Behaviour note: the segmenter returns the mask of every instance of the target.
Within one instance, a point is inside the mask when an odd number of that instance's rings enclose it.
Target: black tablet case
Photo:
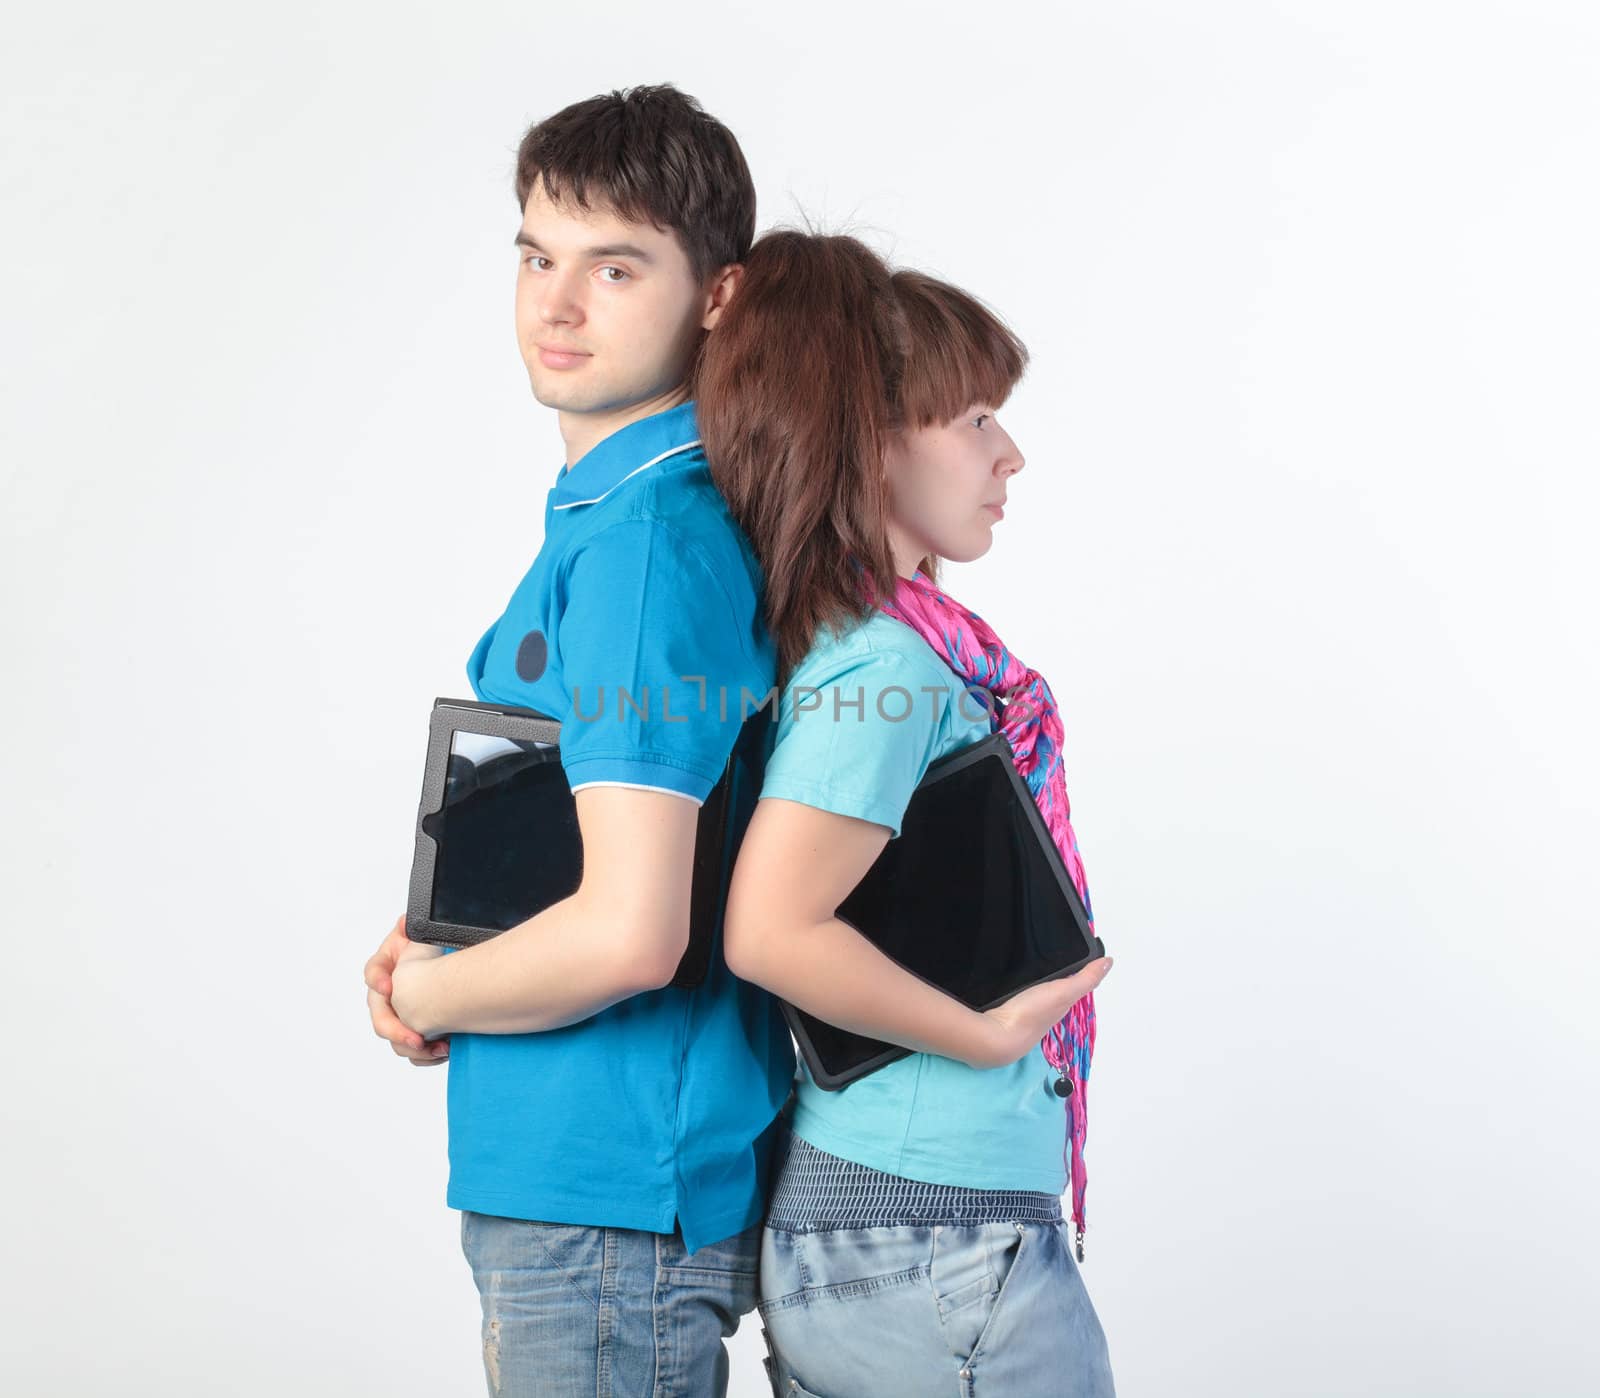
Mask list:
[[[931,764],[910,799],[900,830],[835,914],[912,973],[980,1010],[993,1007],[1030,985],[1071,974],[1104,953],[1104,945],[1092,932],[1068,870],[1001,733],[992,734]],[[908,1054],[911,1050],[843,1030],[780,1001],[813,1080],[825,1090],[836,1090]]]
[[[464,948],[488,940],[576,891],[582,878],[582,849],[575,800],[559,758],[560,721],[532,708],[437,697],[431,715],[428,749],[416,826],[406,928],[412,941]],[[722,775],[699,810],[692,880],[690,940],[670,985],[690,989],[705,980],[716,922],[722,913],[733,832],[743,827],[738,815],[753,809],[770,736],[770,712],[761,707],[745,721]],[[457,730],[508,740],[517,747],[476,764],[451,749]]]

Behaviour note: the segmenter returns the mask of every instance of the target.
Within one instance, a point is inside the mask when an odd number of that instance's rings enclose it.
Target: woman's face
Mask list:
[[[889,495],[889,532],[898,574],[909,578],[922,558],[932,553],[959,563],[980,558],[991,546],[993,528],[1001,517],[1010,478],[1025,465],[1023,456],[987,404],[979,403],[949,422],[893,435],[884,462]]]

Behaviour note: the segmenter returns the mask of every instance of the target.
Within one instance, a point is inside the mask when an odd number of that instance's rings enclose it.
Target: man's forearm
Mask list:
[[[914,1049],[968,1062],[990,1049],[993,1027],[982,1013],[909,972],[842,920],[831,918],[814,925],[786,926],[763,935],[754,965],[746,954],[744,976],[813,1016],[846,1030]]]
[[[428,1023],[411,1025],[429,1039],[452,1033],[514,1034],[545,1030],[578,1022],[630,996],[665,984],[671,973],[659,974],[659,959],[641,949],[640,929],[628,914],[584,900],[581,891],[490,940],[439,958],[427,967],[430,976],[419,1017]]]

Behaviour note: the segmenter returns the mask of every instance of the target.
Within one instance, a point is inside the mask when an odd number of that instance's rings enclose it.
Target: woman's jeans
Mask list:
[[[1064,1221],[829,1228],[800,1232],[763,1228],[760,1258],[760,1315],[767,1333],[769,1375],[782,1398],[1113,1398],[1114,1389],[1106,1339],[1073,1257]]]
[[[725,1398],[730,1364],[723,1340],[734,1333],[741,1316],[755,1308],[760,1224],[687,1255],[680,1229],[669,1235],[631,1229],[547,1223],[462,1211],[461,1242],[481,1296],[483,1359],[490,1396],[507,1398]]]

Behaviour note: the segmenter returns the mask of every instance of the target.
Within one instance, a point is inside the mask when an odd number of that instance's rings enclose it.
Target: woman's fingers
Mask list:
[[[1070,976],[1037,985],[1022,993],[1035,996],[1029,1008],[1037,1011],[1041,1020],[1035,1037],[1041,1037],[1079,1000],[1096,989],[1111,968],[1111,958],[1101,956]]]
[[[1112,960],[1108,957],[1099,957],[1071,975],[1058,982],[1047,983],[1060,988],[1059,1002],[1062,1014],[1079,1000],[1097,988],[1111,968]]]
[[[1081,993],[1088,993],[1101,983],[1112,967],[1112,957],[1102,956],[1090,962],[1068,979],[1083,986]]]

